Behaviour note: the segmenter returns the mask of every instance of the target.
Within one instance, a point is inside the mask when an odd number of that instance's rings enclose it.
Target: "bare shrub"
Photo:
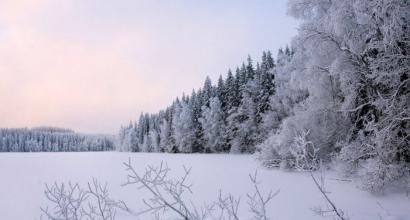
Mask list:
[[[55,183],[51,185],[46,185],[45,194],[46,198],[54,205],[51,209],[48,207],[40,209],[45,214],[40,217],[40,219],[44,218],[51,220],[79,220],[83,219],[94,220],[114,220],[118,209],[129,211],[127,205],[122,201],[116,201],[110,198],[107,185],[99,183],[95,178],[91,183],[88,183],[85,189],[81,188],[78,183],[74,184],[70,183],[66,184],[63,183],[59,184]]]
[[[46,185],[45,196],[53,205],[52,209],[46,208],[41,208],[46,219],[53,220],[114,220],[118,210],[122,210],[136,217],[141,217],[147,214],[151,214],[155,219],[159,219],[164,216],[177,216],[177,219],[190,220],[204,220],[208,219],[227,220],[239,220],[240,198],[236,198],[231,194],[223,195],[220,190],[217,200],[209,204],[205,204],[199,207],[187,198],[187,194],[192,194],[192,184],[188,182],[189,177],[191,173],[191,169],[183,167],[184,174],[178,178],[174,178],[169,175],[170,170],[166,164],[162,162],[159,166],[147,166],[143,173],[139,173],[134,169],[130,160],[124,164],[127,172],[127,180],[122,186],[137,186],[137,190],[145,190],[150,193],[150,197],[141,199],[145,207],[138,211],[132,210],[122,201],[117,201],[110,198],[108,191],[107,184],[102,185],[97,180],[93,179],[92,183],[88,183],[86,189],[82,189],[78,184],[60,184]],[[268,220],[267,211],[267,205],[280,191],[270,192],[265,196],[259,188],[260,183],[257,178],[257,171],[252,175],[248,175],[254,187],[254,192],[247,194],[247,202],[250,212],[255,220]]]

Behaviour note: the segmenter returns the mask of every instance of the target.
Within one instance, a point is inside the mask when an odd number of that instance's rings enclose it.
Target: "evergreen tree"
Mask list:
[[[221,107],[224,114],[225,114],[227,106],[227,102],[226,91],[225,83],[222,77],[222,75],[220,75],[218,81],[216,88],[216,98],[217,96],[221,103]]]
[[[192,111],[192,121],[195,137],[195,138],[192,145],[192,151],[195,152],[202,152],[204,143],[203,136],[203,129],[199,119],[201,117],[202,111],[202,106],[204,105],[201,98],[193,91],[191,97],[190,102],[188,103],[190,107],[191,105]]]
[[[255,71],[253,66],[253,62],[251,57],[252,56],[248,55],[246,69],[246,80],[245,84],[246,83],[249,81],[254,79],[255,77]]]
[[[232,70],[229,70],[227,76],[225,84],[225,91],[224,89],[226,105],[225,112],[226,116],[228,112],[233,106],[236,106],[237,92],[237,87],[236,80],[233,75],[231,71]]]
[[[159,152],[172,152],[173,144],[171,140],[171,127],[169,122],[165,119],[164,118],[162,122],[160,125],[160,135],[159,133],[160,139],[159,148]]]
[[[205,152],[222,152],[225,148],[226,141],[225,140],[226,135],[225,132],[225,126],[223,118],[223,113],[221,103],[218,97],[213,97],[210,102],[210,107],[203,106],[203,111],[202,117],[200,121],[204,130],[205,148]]]
[[[263,52],[262,61],[261,67],[262,66],[260,74],[258,78],[259,90],[259,94],[257,94],[258,105],[257,108],[257,123],[261,123],[262,119],[262,115],[269,110],[270,110],[270,97],[274,94],[275,90],[274,77],[273,70],[274,66],[274,62],[270,52]]]
[[[205,80],[204,85],[202,91],[202,104],[208,107],[209,107],[210,99],[211,98],[214,96],[214,89],[212,85],[212,82],[209,76],[207,76]]]
[[[252,97],[252,93],[250,89],[254,86],[254,81],[250,81],[248,85],[243,87],[242,94],[242,98],[240,106],[232,112],[228,118],[228,135],[230,138],[230,146],[231,144],[230,152],[235,153],[254,152],[254,148],[256,141],[257,137],[256,130],[257,132],[256,113],[256,105]]]
[[[195,132],[193,124],[192,111],[192,107],[186,102],[181,102],[180,105],[175,106],[173,126],[175,134],[175,141],[178,151],[184,153],[192,153],[193,149],[193,146],[195,138]]]

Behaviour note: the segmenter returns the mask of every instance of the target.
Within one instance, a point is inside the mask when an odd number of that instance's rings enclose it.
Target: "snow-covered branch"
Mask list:
[[[348,220],[343,210],[337,208],[336,204],[330,199],[324,187],[324,180],[322,175],[321,180],[320,184],[319,182],[315,176],[314,177],[313,172],[311,172],[311,177],[319,191],[326,201],[330,208],[329,210],[322,210],[321,208],[317,208],[313,210],[319,215],[324,215],[330,213],[335,215],[338,219],[343,220]]]
[[[147,213],[154,215],[163,215],[169,211],[174,214],[185,220],[195,220],[216,219],[221,220],[225,219],[240,220],[238,213],[240,206],[240,198],[236,198],[231,194],[224,196],[220,190],[216,201],[208,205],[206,204],[199,208],[191,201],[189,201],[185,194],[192,193],[191,184],[187,183],[191,170],[184,167],[184,174],[179,178],[173,178],[169,177],[170,170],[167,165],[162,162],[158,167],[148,166],[144,173],[140,174],[135,170],[130,161],[124,164],[128,173],[127,181],[123,186],[135,185],[140,189],[146,189],[152,196],[148,199],[142,199],[146,208],[132,214],[136,216],[140,216]],[[255,190],[252,194],[248,194],[248,203],[250,210],[253,214],[255,219],[267,220],[267,204],[277,195],[279,191],[269,193],[265,196],[262,192],[259,187],[260,182],[257,178],[257,171],[254,175],[250,175],[250,179],[253,185]]]
[[[68,183],[67,185],[63,183],[59,184],[55,183],[52,185],[46,185],[45,195],[48,200],[55,206],[50,209],[49,207],[41,208],[45,218],[51,220],[79,220],[83,219],[96,220],[114,220],[117,212],[117,210],[130,211],[123,201],[116,201],[110,198],[107,186],[107,184],[102,185],[95,179],[93,179],[92,183],[88,183],[86,189],[83,189],[77,184]]]
[[[184,167],[184,174],[180,179],[176,180],[169,178],[168,174],[170,170],[167,165],[162,162],[159,167],[148,166],[144,174],[139,175],[133,167],[130,160],[124,164],[128,173],[127,181],[123,186],[132,185],[137,185],[140,189],[142,188],[149,191],[152,196],[149,200],[142,200],[147,207],[148,208],[133,214],[138,215],[150,212],[151,213],[156,213],[162,211],[172,210],[175,214],[179,215],[183,219],[202,219],[197,213],[192,211],[195,208],[190,208],[183,195],[187,192],[191,192],[191,185],[186,183],[187,178],[191,170]]]
[[[247,194],[248,200],[248,204],[252,213],[254,214],[254,218],[256,219],[263,220],[268,220],[266,208],[267,204],[279,193],[279,189],[275,192],[270,191],[265,197],[259,188],[260,183],[257,179],[257,171],[255,171],[254,175],[249,175],[251,181],[254,187],[255,192],[252,194]]]

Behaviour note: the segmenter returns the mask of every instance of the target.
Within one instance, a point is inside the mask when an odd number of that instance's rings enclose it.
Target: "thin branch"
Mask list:
[[[331,210],[329,211],[324,211],[327,212],[332,212],[341,220],[348,220],[344,215],[343,211],[338,209],[337,209],[336,205],[332,202],[323,188],[324,187],[320,185],[317,180],[314,176],[312,172],[310,172],[312,178],[315,184],[319,190],[322,195],[330,206],[331,206]],[[317,211],[320,212],[324,212],[322,211]]]

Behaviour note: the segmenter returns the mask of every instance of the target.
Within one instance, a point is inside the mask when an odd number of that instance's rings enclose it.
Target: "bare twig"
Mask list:
[[[141,175],[134,169],[130,160],[124,164],[128,173],[126,183],[122,186],[137,185],[137,189],[145,189],[151,194],[151,198],[141,200],[146,207],[139,212],[131,211],[123,201],[114,201],[109,196],[107,184],[101,184],[95,179],[88,183],[85,190],[81,189],[79,185],[69,183],[67,188],[65,184],[58,185],[57,182],[50,186],[46,185],[46,197],[55,205],[53,211],[47,208],[41,209],[45,217],[50,220],[114,220],[118,209],[125,211],[130,214],[138,217],[149,213],[153,215],[154,219],[160,219],[169,211],[181,218],[185,220],[203,220],[207,219],[226,220],[239,220],[238,212],[240,208],[240,198],[235,198],[231,193],[223,197],[220,190],[218,200],[210,205],[205,204],[198,208],[193,202],[186,199],[185,195],[187,192],[192,194],[191,185],[188,181],[188,178],[191,173],[191,169],[183,167],[184,174],[179,178],[170,178],[168,174],[170,170],[167,165],[162,162],[159,166],[148,166]],[[253,194],[247,194],[249,207],[254,216],[254,219],[263,220],[268,220],[267,213],[267,205],[280,191],[270,192],[265,197],[259,187],[260,182],[257,179],[257,171],[253,175],[249,175],[255,191]]]
[[[128,211],[129,210],[123,201],[117,201],[113,200],[109,197],[107,184],[102,185],[95,179],[93,179],[92,183],[88,183],[88,188],[84,190],[77,184],[68,183],[67,187],[64,183],[60,184],[55,183],[52,185],[46,185],[45,196],[54,206],[51,211],[48,207],[40,209],[48,220],[79,220],[83,219],[96,220],[114,220],[116,215],[117,209]]]
[[[153,197],[148,200],[143,200],[143,202],[147,208],[139,212],[134,214],[138,216],[148,212],[155,213],[162,211],[172,210],[176,214],[186,220],[191,219],[201,219],[199,212],[193,212],[194,208],[188,207],[183,196],[186,191],[192,193],[191,189],[191,185],[186,183],[187,178],[190,174],[191,169],[184,168],[184,175],[178,180],[168,179],[168,172],[171,170],[162,161],[159,167],[148,166],[148,167],[143,175],[139,175],[131,165],[131,159],[128,162],[123,164],[128,172],[127,182],[122,186],[132,185],[137,184],[139,189],[143,188],[149,191]]]
[[[313,173],[311,171],[311,176],[315,184],[325,199],[328,204],[330,205],[331,209],[329,210],[314,209],[314,211],[320,215],[322,215],[325,213],[333,213],[341,220],[348,220],[345,216],[343,210],[337,208],[335,204],[331,201],[326,192],[323,185],[319,184],[318,180],[314,177]]]

